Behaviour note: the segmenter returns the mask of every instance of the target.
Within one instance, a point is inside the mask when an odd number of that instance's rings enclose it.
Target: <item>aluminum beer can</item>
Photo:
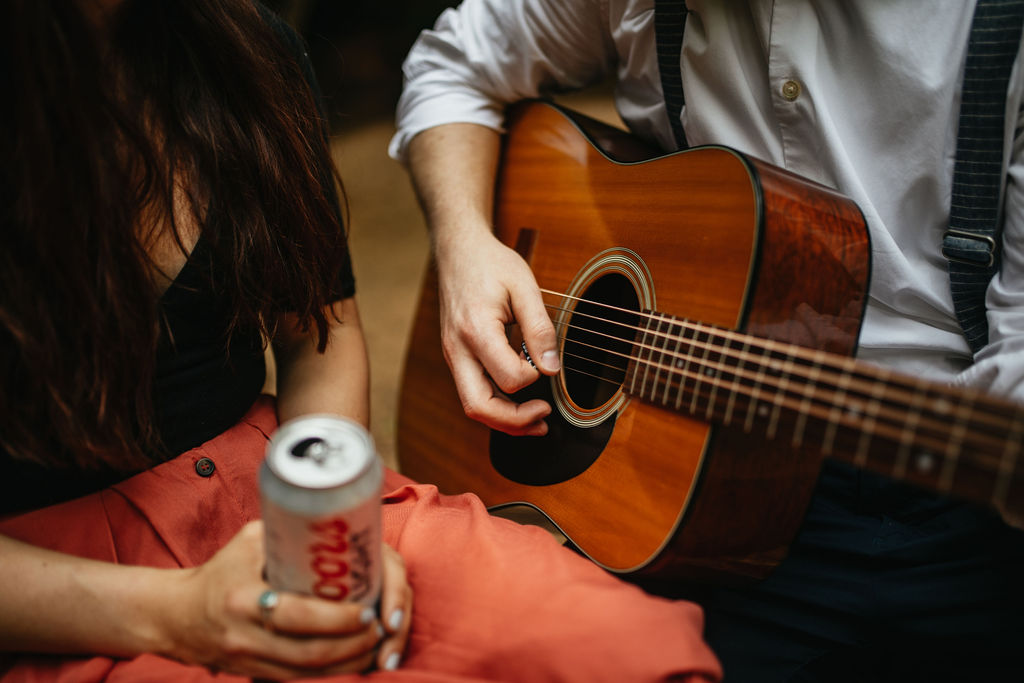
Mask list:
[[[373,607],[378,601],[381,585],[381,507],[380,494],[383,472],[372,438],[360,424],[336,416],[310,415],[291,420],[281,425],[270,440],[260,474],[260,487],[266,546],[266,579],[272,588],[317,596],[336,601],[351,601]]]

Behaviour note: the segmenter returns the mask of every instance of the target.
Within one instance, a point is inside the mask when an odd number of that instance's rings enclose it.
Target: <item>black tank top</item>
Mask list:
[[[161,299],[161,309],[166,321],[166,330],[159,340],[153,394],[156,427],[165,447],[155,457],[159,462],[201,445],[234,425],[247,411],[262,391],[266,371],[262,342],[258,329],[237,330],[226,345],[225,332],[229,318],[229,299],[221,291],[211,255],[204,240],[200,238],[180,273]],[[37,508],[92,493],[131,476],[133,472],[106,470],[58,470],[33,463],[16,460],[0,449],[0,515]],[[350,264],[347,257],[334,286],[335,296],[343,298],[354,295],[355,285]]]
[[[155,459],[159,461],[200,444],[224,430],[240,418],[257,396],[264,382],[265,370],[258,332],[248,331],[235,335],[228,347],[223,339],[225,301],[216,294],[210,280],[202,275],[211,266],[204,240],[200,238],[182,270],[161,299],[160,308],[166,320],[166,328],[159,341],[153,392],[156,427],[165,447]],[[6,452],[0,452],[0,514],[36,508],[74,498],[103,488],[130,476],[132,472],[109,470],[57,469],[11,458]]]

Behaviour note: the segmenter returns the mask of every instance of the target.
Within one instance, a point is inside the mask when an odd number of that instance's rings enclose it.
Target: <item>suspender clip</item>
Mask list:
[[[949,261],[982,268],[991,268],[995,262],[996,243],[992,237],[949,228],[943,235],[942,254]]]

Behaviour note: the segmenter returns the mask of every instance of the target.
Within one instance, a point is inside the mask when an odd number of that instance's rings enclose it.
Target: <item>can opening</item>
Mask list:
[[[291,455],[298,458],[302,458],[309,457],[319,464],[323,464],[328,456],[329,449],[324,440],[318,437],[312,437],[299,441],[291,450]]]

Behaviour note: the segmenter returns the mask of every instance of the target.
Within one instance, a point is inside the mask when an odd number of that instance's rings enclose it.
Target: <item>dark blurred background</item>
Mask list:
[[[305,37],[322,88],[332,127],[361,123],[384,116],[392,116],[401,88],[401,63],[419,32],[433,25],[436,18],[447,7],[455,5],[456,1],[424,0],[264,0]]]

